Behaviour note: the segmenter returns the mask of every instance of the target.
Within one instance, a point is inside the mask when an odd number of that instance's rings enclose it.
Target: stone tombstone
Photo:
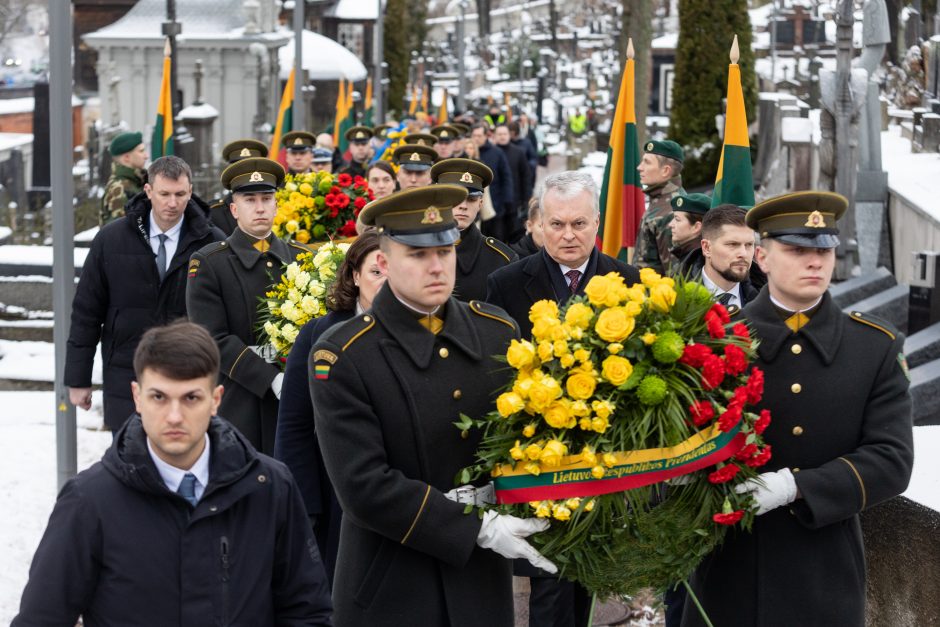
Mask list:
[[[32,176],[31,187],[47,188],[51,185],[50,155],[49,83],[45,82],[37,82],[34,86],[33,131]],[[64,142],[68,145],[67,150],[71,150],[71,137]]]
[[[931,152],[935,153],[940,152],[940,116],[936,113],[927,113],[922,116],[922,138],[921,147],[923,152]]]

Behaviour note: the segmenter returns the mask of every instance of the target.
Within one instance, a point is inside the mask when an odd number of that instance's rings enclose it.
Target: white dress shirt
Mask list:
[[[209,479],[210,441],[208,435],[204,433],[205,443],[203,452],[189,470],[184,470],[171,465],[162,460],[155,452],[149,438],[147,438],[148,451],[162,479],[169,490],[176,493],[185,475],[191,472],[196,478],[194,491],[197,501],[202,497]]]
[[[742,307],[742,302],[740,292],[740,283],[735,283],[731,290],[726,291],[712,281],[703,269],[701,274],[703,285],[717,298],[726,293],[732,295],[727,305],[734,305],[738,307]]]
[[[183,217],[172,227],[164,233],[156,223],[153,216],[152,209],[149,216],[149,238],[150,244],[155,256],[158,254],[160,242],[158,235],[162,233],[168,237],[165,242],[166,258],[166,270],[169,266],[178,246],[183,222]]]

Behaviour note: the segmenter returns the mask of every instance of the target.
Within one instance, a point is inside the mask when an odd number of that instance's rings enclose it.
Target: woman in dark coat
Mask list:
[[[372,231],[359,236],[349,249],[327,298],[327,305],[331,310],[326,316],[312,320],[302,327],[290,352],[287,362],[279,407],[274,456],[288,466],[300,489],[331,584],[335,567],[342,512],[323,464],[316,432],[307,371],[307,360],[312,347],[326,330],[370,308],[373,297],[386,279],[377,266],[378,236]]]

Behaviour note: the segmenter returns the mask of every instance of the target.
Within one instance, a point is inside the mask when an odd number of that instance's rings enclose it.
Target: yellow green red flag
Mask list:
[[[345,118],[345,107],[346,97],[345,78],[340,78],[339,83],[335,111],[333,134],[333,145],[338,147],[339,143],[340,129],[342,123]]]
[[[712,207],[727,203],[750,208],[755,202],[748,129],[741,78],[740,68],[738,64],[739,52],[737,36],[735,35],[730,55],[731,61],[728,74],[727,107],[724,130],[724,141],[711,203]]]
[[[628,40],[627,56],[613,121],[601,191],[600,204],[602,230],[599,235],[601,250],[606,254],[627,262],[630,249],[635,243],[641,218],[645,209],[645,203],[637,169],[640,159],[636,122],[634,89],[635,71],[632,40]]]
[[[370,127],[374,125],[373,119],[374,115],[373,98],[373,89],[371,77],[367,79],[366,92],[364,102],[364,106],[363,125]]]
[[[171,58],[169,40],[167,40],[164,51],[163,72],[157,110],[156,120],[151,139],[151,159],[154,160],[160,157],[174,154],[172,97],[171,92]]]
[[[437,124],[445,124],[448,120],[448,101],[449,97],[448,90],[444,86],[441,104],[438,111],[437,120]]]
[[[347,131],[355,125],[355,111],[353,94],[354,90],[354,85],[352,80],[347,81],[347,90],[344,105],[343,118],[340,124],[338,142],[338,146],[341,153],[345,153],[348,146],[348,141],[345,136]]]
[[[411,99],[409,103],[408,113],[412,116],[416,113],[417,109],[418,101],[418,94],[417,85],[412,85]]]
[[[277,119],[268,157],[271,159],[277,160],[283,164],[286,163],[284,157],[285,150],[281,148],[281,141],[284,134],[293,130],[292,125],[292,111],[295,76],[295,70],[292,68],[284,88],[278,112]]]

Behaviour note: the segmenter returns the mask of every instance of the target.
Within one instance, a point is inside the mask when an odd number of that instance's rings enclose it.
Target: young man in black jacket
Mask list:
[[[101,461],[68,482],[62,490],[35,555],[14,626],[75,625],[80,616],[87,627],[139,624],[193,626],[209,625],[298,626],[330,626],[331,604],[325,575],[300,494],[285,465],[258,453],[230,424],[215,414],[224,391],[218,380],[220,356],[212,337],[201,326],[182,321],[145,332],[135,351],[133,395],[138,412],[125,423]]]
[[[192,175],[189,166],[179,157],[167,156],[155,160],[148,169],[149,184],[129,202],[124,216],[104,226],[93,240],[74,296],[64,375],[72,403],[87,410],[91,405],[91,377],[96,348],[100,339],[103,365],[104,423],[115,432],[134,410],[130,385],[133,379],[132,356],[142,334],[148,329],[187,315],[185,297],[188,261],[192,254],[208,244],[225,239],[225,235],[208,221],[208,205],[192,195]]]

